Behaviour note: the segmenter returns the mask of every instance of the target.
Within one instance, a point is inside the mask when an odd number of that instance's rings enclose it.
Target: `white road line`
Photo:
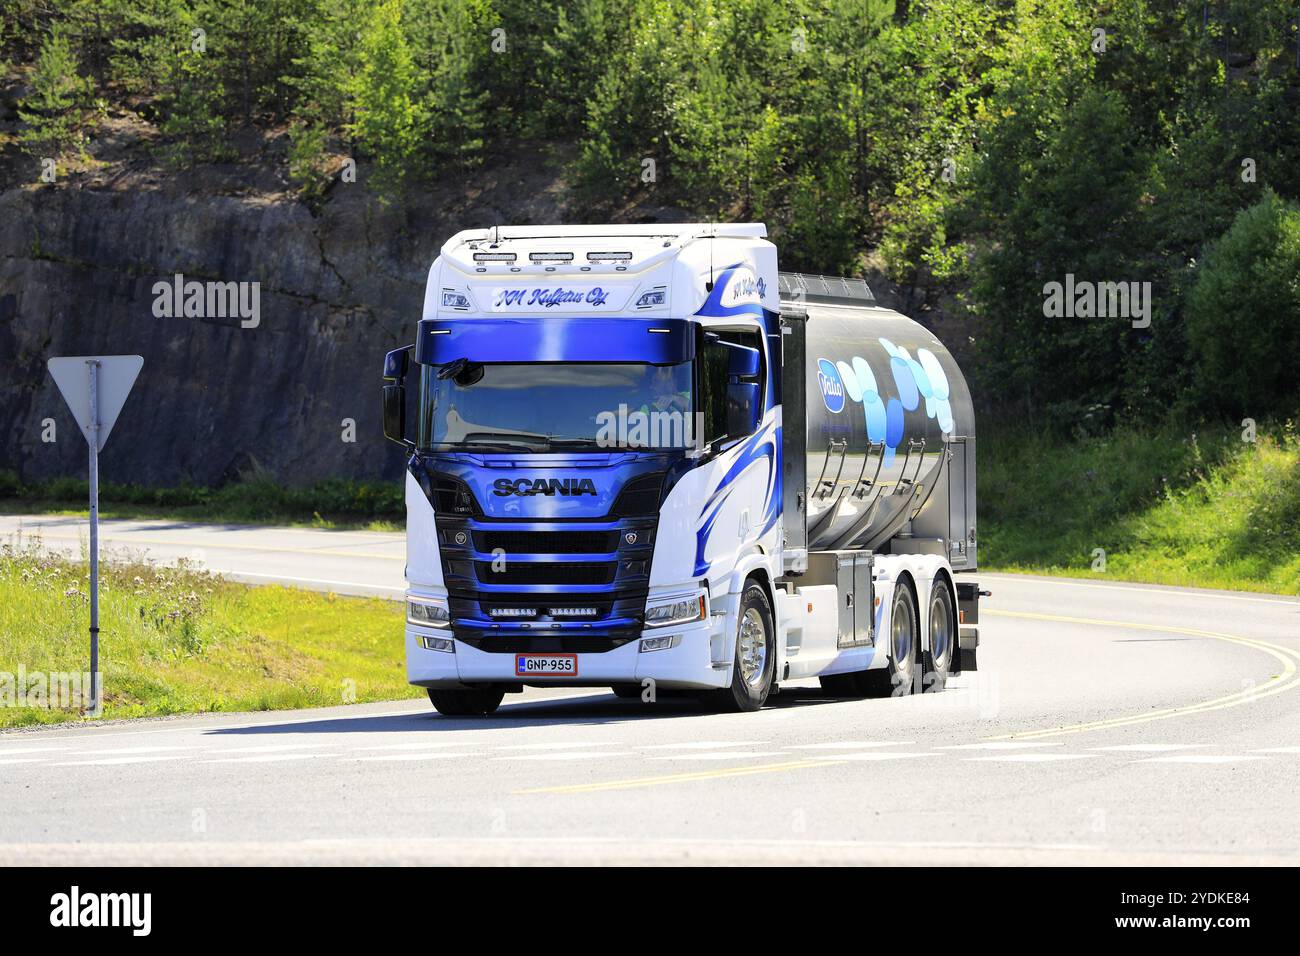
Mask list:
[[[418,707],[419,700],[412,700],[409,709],[368,713],[325,715],[318,714],[306,717],[287,717],[282,719],[207,726],[201,723],[188,723],[183,726],[172,726],[159,728],[118,730],[119,724],[106,724],[91,733],[74,736],[55,736],[51,739],[60,743],[92,741],[100,742],[121,737],[186,732],[208,735],[222,732],[340,720],[370,719],[401,716],[420,716],[428,713],[428,703]],[[185,720],[193,720],[203,715],[186,715]],[[283,711],[287,714],[300,713],[302,711]],[[0,741],[4,741],[4,735],[0,733]],[[50,728],[56,731],[62,728]]]
[[[987,762],[991,761],[1036,763],[1085,759],[1098,759],[1100,754],[1034,753],[1018,753],[1016,754],[1003,754],[983,757],[965,758],[966,762]]]
[[[390,754],[345,758],[363,762],[392,762],[438,760],[471,757],[481,757],[486,755],[481,752],[403,752]]]
[[[922,757],[935,757],[944,755],[933,751],[927,752],[870,751],[819,755],[816,759],[831,761],[881,761]]]
[[[300,743],[298,744],[257,745],[233,747],[220,747],[203,750],[201,756],[207,757],[243,754],[273,753],[294,750],[316,749],[330,746],[325,743]]]
[[[190,755],[143,755],[84,760],[52,763],[52,766],[100,766],[119,765],[190,759]]]
[[[1205,589],[1194,588],[1125,586],[1120,584],[1104,584],[1065,578],[1044,577],[1003,572],[990,572],[988,576],[999,575],[992,580],[1016,580],[1029,583],[1052,584],[1071,587],[1116,590],[1132,593],[1156,593],[1171,597],[1182,596],[1218,601],[1229,600],[1280,605],[1295,604],[1297,599],[1284,595],[1252,597],[1215,592],[1204,593]]]
[[[210,572],[232,578],[277,583],[291,582],[297,584],[308,584],[323,585],[335,588],[360,588],[391,593],[395,595],[404,595],[406,588],[397,586],[301,577],[262,574],[236,570],[207,567]],[[393,561],[401,561],[399,557]]]
[[[610,746],[612,742],[572,741],[563,741],[559,742],[539,743],[512,745],[490,748],[496,751],[534,750],[564,750],[570,748],[585,747]]]
[[[703,750],[732,747],[755,746],[770,742],[765,740],[756,740],[752,741],[700,741],[672,743],[647,746],[641,749],[649,751],[680,749]]]
[[[412,741],[412,742],[372,745],[362,745],[353,747],[348,749],[358,752],[414,750],[429,750],[435,748],[447,748],[472,746],[471,742],[467,741],[454,742],[432,741],[434,742]]]
[[[1059,742],[996,741],[998,742],[989,742],[942,746],[935,749],[944,750],[1016,750],[1040,747],[1058,747],[1063,745]]]
[[[141,754],[193,750],[194,746],[156,746],[152,747],[99,748],[92,750],[76,751],[71,755],[80,756],[99,756]]]
[[[694,752],[652,757],[648,759],[659,761],[711,761],[744,759],[766,757],[783,756],[788,755],[783,751],[755,751],[751,752],[731,751],[729,752]]]
[[[1284,746],[1280,747],[1266,748],[1251,750],[1250,753],[1272,753],[1295,754],[1300,754],[1300,746]]]
[[[522,754],[494,757],[493,759],[498,761],[519,760],[542,761],[568,761],[601,758],[633,756],[633,752],[583,751],[566,752]]]
[[[879,748],[914,744],[916,741],[844,741],[842,742],[826,742],[811,744],[792,745],[787,749],[802,750],[829,750]]]
[[[68,750],[68,748],[62,747],[8,747],[0,746],[0,757],[6,757],[16,754],[26,754],[48,752],[62,752]]]
[[[1150,752],[1157,753],[1204,747],[1208,744],[1176,744],[1154,743],[1144,743],[1140,744],[1129,744],[1087,748],[1094,751],[1115,752]]]
[[[0,759],[0,766],[4,766],[47,762],[48,758],[32,757],[34,758]]]
[[[280,753],[232,758],[208,759],[201,762],[211,764],[217,763],[230,764],[265,763],[312,759],[329,755],[294,753]]]
[[[1175,763],[1198,764],[1224,764],[1269,759],[1263,756],[1253,755],[1223,755],[1187,754],[1150,758],[1146,758],[1136,762],[1147,763]]]

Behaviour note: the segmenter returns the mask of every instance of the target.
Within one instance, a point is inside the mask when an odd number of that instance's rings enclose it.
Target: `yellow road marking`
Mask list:
[[[353,551],[344,549],[316,548],[301,548],[247,544],[215,543],[210,541],[200,542],[180,540],[143,538],[100,533],[101,544],[120,543],[126,545],[141,544],[177,547],[188,547],[199,550],[226,551],[255,551],[262,552],[337,556],[400,561],[405,559],[404,541],[402,553],[393,555]],[[84,540],[79,536],[51,535],[38,531],[30,535],[43,541],[78,542]]]
[[[706,780],[798,769],[831,766],[845,761],[823,760],[809,761],[805,760],[710,771],[704,771],[572,785],[535,788],[512,791],[513,795],[552,793],[571,793],[592,792],[663,785],[673,783]]]
[[[1282,664],[1282,673],[1269,676],[1267,683],[1198,703],[1155,711],[1059,727],[987,737],[987,741],[1035,739],[1143,723],[1196,713],[1203,713],[1254,702],[1267,696],[1300,687],[1300,675],[1297,671],[1296,660],[1300,655],[1292,649],[1262,641],[1216,632],[1173,625],[1158,625],[1032,613],[988,610],[983,613],[996,616],[1183,634],[1214,639],[1245,646],[1269,654]]]

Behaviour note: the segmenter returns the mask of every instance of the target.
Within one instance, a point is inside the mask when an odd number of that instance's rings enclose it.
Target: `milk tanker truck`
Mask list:
[[[505,226],[459,232],[446,243],[431,268],[415,342],[386,355],[382,392],[385,434],[406,449],[407,577],[405,641],[408,676],[446,716],[487,714],[523,686],[599,686],[650,699],[649,689],[696,693],[718,709],[756,711],[781,683],[816,678],[835,696],[886,696],[941,690],[949,676],[976,667],[979,588],[965,576],[977,568],[974,417],[969,390],[951,355],[931,332],[897,312],[878,307],[863,280],[778,272],[777,253],[762,224],[663,224],[627,226]]]

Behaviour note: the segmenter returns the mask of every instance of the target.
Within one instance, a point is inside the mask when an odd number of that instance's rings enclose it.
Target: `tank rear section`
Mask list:
[[[970,392],[957,364],[939,339],[921,325],[892,310],[877,308],[865,283],[859,280],[781,273],[784,420],[786,461],[786,545],[793,557],[787,568],[797,572],[801,553],[850,550],[935,554],[946,558],[957,572],[977,567],[975,495],[975,424]]]

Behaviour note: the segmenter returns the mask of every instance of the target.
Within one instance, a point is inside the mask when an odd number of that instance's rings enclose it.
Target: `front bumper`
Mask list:
[[[406,650],[408,682],[416,686],[451,689],[480,683],[526,684],[532,686],[607,686],[617,683],[639,683],[650,678],[659,687],[682,689],[707,689],[724,687],[731,681],[730,665],[715,668],[712,661],[712,639],[718,617],[685,626],[647,629],[642,637],[681,636],[675,647],[642,653],[639,639],[612,650],[596,653],[578,653],[577,677],[541,677],[521,678],[514,673],[517,654],[485,652],[453,638],[450,629],[427,628],[406,624]],[[453,639],[454,653],[427,649],[418,640],[423,636]]]

